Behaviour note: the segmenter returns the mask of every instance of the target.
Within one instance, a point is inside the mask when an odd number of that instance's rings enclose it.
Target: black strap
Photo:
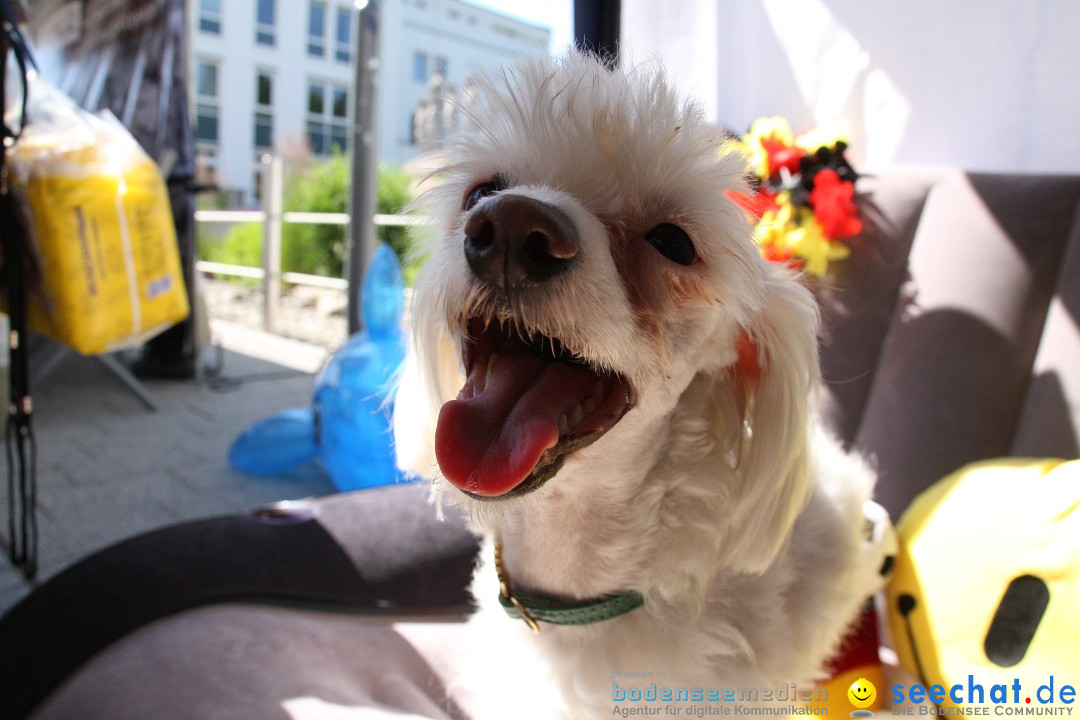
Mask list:
[[[4,148],[20,136],[25,122],[29,92],[27,79],[28,75],[28,66],[36,70],[37,66],[32,54],[19,27],[18,18],[7,0],[0,0],[0,23],[3,29],[1,41],[3,52],[3,61],[0,65],[4,67],[6,73],[6,62],[9,51],[13,54],[20,71],[19,76],[22,88],[18,119],[19,123],[17,128],[9,128],[6,124],[6,106],[1,114],[5,115],[5,122],[3,128]],[[6,102],[6,95],[1,95],[0,102]],[[0,81],[1,86],[6,79],[6,75]]]
[[[0,160],[0,238],[3,248],[4,277],[10,322],[8,345],[10,360],[10,396],[6,425],[6,454],[8,477],[9,514],[8,519],[10,560],[30,579],[36,576],[38,535],[36,517],[36,448],[32,426],[32,405],[28,364],[26,302],[27,298],[26,271],[29,254],[27,225],[16,201],[9,189],[6,154]],[[4,28],[0,41],[0,97],[4,97],[7,59],[10,51],[18,64],[22,81],[22,111],[17,128],[3,125],[3,140],[5,149],[20,136],[24,124],[27,99],[27,65],[35,65],[17,23],[16,15],[7,0],[0,0],[0,19]]]
[[[108,645],[155,620],[195,608],[234,602],[267,604],[386,617],[463,616],[472,610],[468,585],[478,556],[478,541],[455,514],[440,522],[427,499],[428,488],[418,482],[341,495],[318,503],[321,518],[287,522],[272,514],[210,518],[168,527],[134,537],[93,554],[54,575],[0,618],[0,720],[23,718],[72,673]]]

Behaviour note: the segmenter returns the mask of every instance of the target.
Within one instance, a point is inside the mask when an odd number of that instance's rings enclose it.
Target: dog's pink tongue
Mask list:
[[[597,377],[587,369],[559,363],[549,363],[530,354],[501,354],[487,376],[482,392],[470,395],[474,380],[471,376],[458,399],[445,404],[441,411],[436,432],[436,456],[443,474],[456,487],[479,496],[497,496],[508,492],[519,485],[533,470],[544,452],[555,445],[559,440],[558,420],[568,409],[587,396]]]

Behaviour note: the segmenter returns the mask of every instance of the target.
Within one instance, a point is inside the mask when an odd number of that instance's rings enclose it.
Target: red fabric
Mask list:
[[[785,168],[793,175],[800,171],[800,160],[808,154],[800,148],[788,145],[774,135],[762,138],[761,144],[768,157],[768,171],[770,175],[778,173],[781,168]]]
[[[857,667],[879,664],[879,638],[876,612],[872,601],[867,601],[857,621],[849,630],[836,654],[827,665],[828,677],[833,678],[844,672]]]
[[[726,195],[749,215],[755,221],[760,220],[764,213],[776,206],[776,195],[760,188],[756,193],[746,193],[732,190],[726,191]]]
[[[862,224],[858,217],[858,211],[854,199],[854,184],[842,181],[837,173],[830,169],[823,169],[814,176],[814,187],[810,195],[810,203],[826,237],[831,240],[853,236],[862,231]]]

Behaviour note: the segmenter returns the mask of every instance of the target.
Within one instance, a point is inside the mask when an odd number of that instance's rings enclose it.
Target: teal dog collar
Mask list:
[[[608,620],[632,611],[644,603],[643,595],[635,591],[628,591],[606,596],[596,600],[566,603],[549,598],[528,593],[511,591],[502,568],[500,544],[495,544],[495,563],[500,585],[499,601],[509,617],[524,620],[534,632],[540,632],[539,622],[560,625],[585,625]]]

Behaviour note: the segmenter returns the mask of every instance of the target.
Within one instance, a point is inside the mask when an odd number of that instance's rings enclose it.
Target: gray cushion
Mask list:
[[[821,364],[823,380],[821,403],[822,421],[847,445],[854,440],[876,370],[879,357],[898,299],[900,288],[907,276],[906,262],[926,197],[932,185],[945,171],[938,169],[912,168],[893,171],[883,176],[863,176],[857,183],[859,208],[864,228],[863,233],[847,241],[853,252],[845,261],[833,263],[827,277],[814,285],[822,316]]]
[[[1075,217],[1064,262],[1060,271],[1036,358],[1030,383],[1011,451],[1012,455],[1036,457],[1056,456],[1066,458],[1080,457],[1080,210]]]
[[[910,259],[911,280],[893,320],[854,445],[874,457],[880,473],[878,499],[897,516],[921,490],[967,462],[1009,454],[1039,340],[1080,194],[1080,178],[954,174],[933,186],[918,225]]]
[[[195,720],[291,720],[295,717],[373,718],[382,717],[407,718],[416,716],[441,720],[463,717],[448,698],[443,679],[433,671],[422,651],[432,651],[409,640],[389,625],[343,615],[243,605],[225,605],[194,610],[156,622],[120,640],[68,680],[31,717],[35,720]],[[445,655],[446,647],[434,649]]]

